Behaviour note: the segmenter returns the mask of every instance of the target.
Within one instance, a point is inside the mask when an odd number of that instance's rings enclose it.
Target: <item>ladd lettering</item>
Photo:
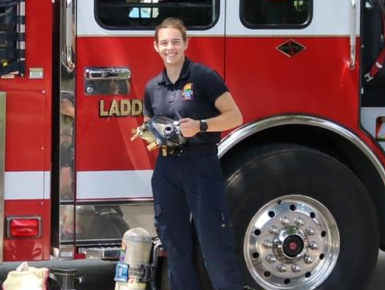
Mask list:
[[[139,116],[143,114],[143,104],[141,100],[137,99],[130,100],[112,100],[110,103],[105,100],[99,100],[99,117],[119,117],[130,116],[134,117]]]

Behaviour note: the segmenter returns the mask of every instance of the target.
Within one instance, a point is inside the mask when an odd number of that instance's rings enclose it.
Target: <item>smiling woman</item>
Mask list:
[[[219,5],[218,0],[194,0],[190,1],[158,0],[114,0],[110,1],[104,0],[95,0],[96,6],[96,18],[100,25],[108,29],[154,29],[156,25],[168,17],[176,17],[184,20],[185,24],[190,28],[200,29],[204,29],[213,25],[217,19],[219,11]]]

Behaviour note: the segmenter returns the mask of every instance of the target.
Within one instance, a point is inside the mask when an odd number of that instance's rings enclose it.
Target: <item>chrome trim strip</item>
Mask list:
[[[71,161],[74,158],[75,114],[76,99],[75,94],[75,79],[76,75],[75,71],[76,63],[74,63],[76,54],[75,48],[76,28],[76,0],[65,0],[60,2],[60,35],[62,36],[60,40],[61,53],[65,52],[65,59],[60,59],[60,97],[60,127],[60,162],[59,167],[61,171],[59,179],[67,181],[63,184],[60,180],[59,184],[61,185],[59,191],[61,200],[74,200],[75,193],[74,188],[75,173],[73,171],[73,165]]]
[[[64,0],[61,7],[62,11],[61,12],[61,58],[62,64],[66,69],[69,73],[74,71],[75,67],[74,58],[73,52],[75,51],[75,46],[74,35],[76,28],[76,0]]]
[[[119,247],[111,247],[103,248],[105,247],[99,248],[93,247],[89,248],[79,247],[79,253],[85,254],[87,260],[88,259],[119,259],[119,257],[121,252],[121,248]]]
[[[120,80],[118,79],[126,80],[130,80],[131,76],[131,72],[129,68],[125,67],[95,67],[93,68],[86,68],[85,71],[85,79],[88,80]]]
[[[126,95],[130,94],[130,88],[131,70],[127,67],[89,67],[84,69],[85,89],[85,95]]]
[[[154,200],[153,197],[131,197],[127,198],[116,198],[105,200],[104,198],[102,201],[97,199],[77,199],[77,205],[83,205],[88,204],[93,205],[104,204],[108,203],[108,204],[129,205],[145,205],[149,204],[152,205]],[[62,204],[66,204],[63,202],[62,200]]]
[[[72,245],[60,245],[60,248],[53,247],[53,256],[61,261],[66,260],[73,260],[74,258],[74,246]]]
[[[3,263],[3,251],[4,243],[3,245],[4,237],[4,206],[5,190],[4,186],[5,172],[5,152],[6,130],[6,93],[0,91],[0,263]]]
[[[60,135],[59,140],[55,140],[60,146],[58,155],[54,158],[59,158],[58,174],[59,194],[59,205],[54,205],[59,212],[59,219],[52,221],[53,227],[57,232],[52,234],[59,236],[58,244],[52,244],[56,248],[62,248],[63,237],[61,231],[61,217],[62,211],[60,206],[63,202],[71,204],[75,210],[75,183],[76,175],[74,163],[75,149],[75,124],[76,96],[75,92],[76,84],[76,42],[77,26],[76,22],[77,6],[77,0],[63,0],[59,3],[60,13],[60,59],[58,64],[60,65],[60,95],[53,97],[59,98],[60,114],[58,114]],[[71,257],[63,257],[73,259],[73,251],[74,239],[72,239],[72,245],[67,253],[71,253]],[[71,219],[73,226],[75,225],[75,212],[74,210]]]
[[[351,0],[351,20],[350,45],[350,58],[349,67],[350,71],[355,69],[356,61],[356,35],[357,15],[357,8],[356,10],[357,5],[357,1],[355,0]]]
[[[343,127],[330,121],[315,117],[302,115],[285,115],[283,116],[279,116],[273,117],[247,124],[237,129],[222,140],[218,148],[218,156],[221,158],[234,146],[248,137],[258,132],[271,128],[286,125],[305,125],[323,128],[338,134],[348,140],[360,149],[365,154],[375,167],[385,186],[385,171],[382,164],[374,153],[370,149],[357,135]]]

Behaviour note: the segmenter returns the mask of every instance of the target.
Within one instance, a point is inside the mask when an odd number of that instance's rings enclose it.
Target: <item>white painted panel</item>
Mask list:
[[[35,172],[31,172],[5,172],[5,200],[21,200],[44,199],[50,199],[50,172],[45,172],[41,171]]]
[[[77,172],[77,199],[112,199],[142,197],[152,197],[151,184],[152,170],[138,170],[134,171],[108,171],[82,172]]]
[[[77,189],[78,199],[111,199],[122,198],[145,197],[152,197],[151,182],[152,170],[139,170],[135,171],[109,171],[77,172]],[[51,176],[50,172],[45,172],[41,171],[35,172],[5,172],[5,200],[21,200],[50,199]]]

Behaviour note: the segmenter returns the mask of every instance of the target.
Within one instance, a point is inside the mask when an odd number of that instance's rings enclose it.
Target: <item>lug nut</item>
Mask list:
[[[312,241],[309,246],[312,250],[317,250],[318,248],[318,244],[316,242]]]
[[[296,264],[295,263],[292,267],[292,271],[296,273],[300,272],[301,270],[300,266],[299,266]]]
[[[273,263],[276,262],[276,259],[274,255],[268,255],[266,258],[266,259],[269,263]]]
[[[266,239],[263,243],[263,246],[266,248],[272,248],[273,247],[273,243],[271,241],[267,240]]]
[[[278,271],[282,273],[287,271],[287,269],[286,265],[282,264],[281,264],[277,266],[278,270]]]
[[[311,264],[313,262],[313,258],[310,257],[310,256],[306,256],[305,255],[304,260],[306,264]]]
[[[269,232],[272,234],[277,234],[278,233],[278,229],[274,226],[272,226],[269,228]]]
[[[309,227],[306,229],[306,233],[309,235],[314,235],[315,234],[315,230],[311,227]]]
[[[299,226],[303,226],[304,224],[304,220],[301,218],[297,217],[295,220],[296,225]]]
[[[280,220],[280,222],[283,223],[281,224],[285,226],[289,225],[290,222],[287,217],[282,217]]]

